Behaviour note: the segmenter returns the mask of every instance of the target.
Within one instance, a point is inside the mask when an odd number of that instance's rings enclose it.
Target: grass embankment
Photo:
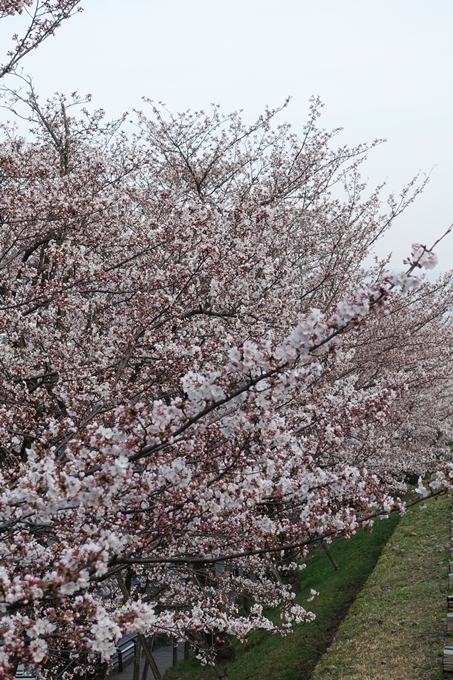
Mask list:
[[[349,540],[337,539],[330,546],[332,554],[340,567],[336,572],[325,552],[319,548],[307,561],[307,568],[301,572],[301,589],[295,601],[317,614],[314,623],[297,626],[292,634],[286,637],[260,632],[251,633],[246,644],[236,646],[237,658],[228,671],[230,680],[308,680],[315,666],[330,643],[339,624],[346,614],[349,606],[360,591],[375,565],[383,548],[391,535],[400,518],[393,514],[390,519],[376,522],[372,533],[360,530]],[[192,658],[165,673],[165,680],[211,680],[216,677],[211,667],[201,667],[199,661]],[[311,587],[320,593],[312,603],[306,603]]]
[[[450,519],[451,499],[440,497],[427,501],[427,508],[421,511],[417,505],[411,508],[400,523],[385,549],[372,575],[355,601],[339,629],[336,642],[323,657],[312,676],[313,680],[326,680],[331,678],[346,677],[351,680],[437,680],[444,677],[441,668],[441,653],[446,641],[445,637],[448,582],[448,568],[450,541]]]

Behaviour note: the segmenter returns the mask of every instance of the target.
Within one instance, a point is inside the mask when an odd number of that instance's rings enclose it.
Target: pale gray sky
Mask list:
[[[345,127],[339,141],[351,144],[384,136],[389,142],[371,153],[365,172],[374,184],[386,179],[390,189],[396,191],[418,172],[431,173],[431,181],[423,196],[396,222],[394,230],[379,246],[380,253],[394,251],[394,266],[398,266],[414,240],[429,244],[453,222],[453,75],[453,0],[240,0],[83,0],[84,12],[64,24],[55,36],[23,61],[23,69],[33,77],[37,91],[47,95],[55,91],[92,93],[95,105],[112,115],[141,106],[141,95],[165,102],[171,110],[207,108],[212,101],[220,104],[224,110],[244,109],[244,118],[253,119],[266,105],[277,106],[290,94],[294,99],[284,114],[296,130],[304,124],[310,94],[320,95],[325,104],[322,122],[326,128]],[[453,268],[453,235],[440,249],[440,269]],[[3,21],[0,36],[4,53],[15,26]]]

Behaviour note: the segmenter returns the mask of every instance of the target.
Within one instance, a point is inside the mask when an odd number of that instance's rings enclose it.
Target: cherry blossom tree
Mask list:
[[[186,112],[176,117],[148,102],[151,114],[135,114],[133,133],[126,134],[123,120],[105,124],[102,112],[71,114],[79,100],[59,97],[42,105],[34,92],[14,95],[11,107],[26,106],[35,131],[26,141],[5,126],[0,151],[0,316],[0,428],[1,432],[0,529],[1,677],[13,677],[17,663],[34,664],[46,678],[64,670],[68,677],[105,670],[122,633],[165,634],[191,642],[224,678],[230,635],[242,640],[255,628],[284,632],[314,616],[297,604],[287,578],[314,544],[372,522],[372,518],[404,507],[398,496],[408,474],[437,473],[424,493],[437,493],[451,486],[452,469],[447,443],[451,434],[451,275],[432,284],[415,274],[436,265],[434,249],[414,243],[404,274],[386,272],[386,261],[364,266],[377,240],[420,191],[414,182],[382,209],[382,186],[369,193],[358,172],[368,146],[334,148],[334,136],[319,127],[320,102],[314,99],[301,138],[275,120],[280,111],[268,110],[250,127],[236,114]],[[266,607],[280,608],[280,623],[274,624],[263,614]]]
[[[30,52],[37,47],[47,38],[52,35],[64,20],[72,16],[76,10],[81,0],[0,0],[0,19],[16,17],[16,22],[18,17],[26,20],[20,22],[22,32],[13,34],[13,48],[7,53],[5,63],[0,66],[0,78],[13,71],[21,60]]]

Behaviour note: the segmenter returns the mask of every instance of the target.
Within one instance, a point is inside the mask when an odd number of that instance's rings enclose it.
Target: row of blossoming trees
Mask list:
[[[61,97],[42,105],[32,90],[10,93],[8,107],[24,106],[35,130],[26,141],[5,124],[0,149],[0,461],[0,607],[0,677],[13,677],[17,663],[33,664],[44,675],[97,673],[112,656],[116,641],[126,632],[163,633],[192,642],[224,675],[219,658],[231,635],[243,640],[251,629],[285,630],[313,616],[295,603],[286,576],[321,539],[353,531],[372,517],[396,509],[408,475],[437,472],[432,490],[449,489],[451,464],[446,444],[451,433],[452,323],[453,283],[449,274],[432,284],[413,275],[423,267],[432,268],[437,260],[431,250],[415,244],[404,274],[385,273],[385,262],[363,267],[375,242],[418,191],[412,185],[382,213],[379,190],[367,194],[357,171],[367,148],[335,148],[330,135],[317,126],[320,104],[314,99],[301,139],[285,125],[274,125],[275,111],[268,111],[253,125],[245,126],[238,115],[191,113],[175,116],[150,105],[151,115],[136,114],[134,135],[125,135],[122,122],[104,123],[102,113],[71,115],[71,102]],[[62,11],[59,21],[75,9],[76,2],[42,3],[42,12]],[[280,607],[280,623],[274,624],[263,614],[264,607]],[[0,2],[4,14],[23,8],[24,3]]]

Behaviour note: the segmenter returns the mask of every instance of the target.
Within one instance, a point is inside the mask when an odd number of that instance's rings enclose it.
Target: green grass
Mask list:
[[[360,591],[375,565],[383,548],[400,520],[396,514],[387,520],[377,520],[372,533],[360,529],[350,540],[336,539],[329,548],[340,567],[336,572],[323,549],[317,550],[307,561],[307,568],[301,572],[301,589],[295,601],[317,614],[314,623],[298,625],[292,634],[283,637],[262,632],[251,633],[246,644],[236,646],[237,658],[228,671],[230,680],[308,680],[318,661],[332,640],[334,634],[352,602]],[[193,657],[165,673],[165,680],[211,680],[216,677],[211,667],[204,667]],[[311,587],[320,593],[312,603],[306,603]]]
[[[324,680],[343,677],[349,680],[439,680],[444,677],[441,668],[442,650],[445,644],[452,644],[445,635],[448,585],[448,570],[450,538],[451,498],[440,497],[427,501],[427,508],[422,511],[416,506],[409,510],[400,523],[383,552],[375,570],[339,628],[336,644],[323,657],[312,676],[314,680]]]

